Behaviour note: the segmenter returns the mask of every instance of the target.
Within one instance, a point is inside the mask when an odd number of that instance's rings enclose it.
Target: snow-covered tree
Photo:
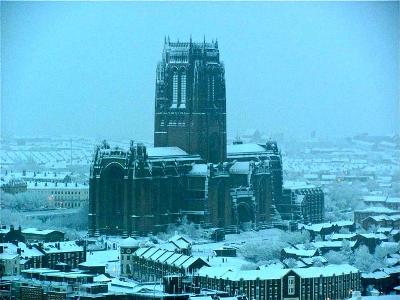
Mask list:
[[[372,272],[382,267],[382,266],[378,260],[370,253],[367,246],[363,245],[356,249],[354,255],[355,253],[354,266],[357,267],[360,271],[365,272]]]

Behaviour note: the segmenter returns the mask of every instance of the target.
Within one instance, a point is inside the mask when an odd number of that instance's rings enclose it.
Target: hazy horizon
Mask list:
[[[222,60],[225,64],[226,72],[228,134],[232,136],[253,128],[271,134],[282,133],[286,136],[309,136],[313,130],[320,136],[352,135],[367,132],[373,135],[385,135],[399,132],[399,44],[399,2],[290,2],[244,3],[80,2],[1,2],[1,69],[2,74],[1,137],[20,136],[77,136],[119,138],[151,141],[153,133],[155,74],[157,62],[161,59],[164,37],[169,35],[172,40],[189,40],[190,36],[197,41],[218,39]]]

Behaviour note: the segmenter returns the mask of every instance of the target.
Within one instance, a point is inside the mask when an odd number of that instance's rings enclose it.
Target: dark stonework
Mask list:
[[[224,67],[219,58],[218,42],[207,43],[179,42],[170,42],[168,37],[164,44],[162,60],[157,67],[155,105],[155,122],[154,143],[155,147],[176,146],[191,154],[198,154],[207,162],[218,163],[226,160],[226,107]]]
[[[244,223],[249,223],[258,228],[272,226],[277,220],[281,220],[276,208],[282,197],[282,164],[280,152],[275,141],[264,144],[243,144],[239,142],[226,146],[226,109],[224,67],[220,61],[217,42],[204,43],[171,43],[168,38],[165,42],[162,61],[157,66],[154,148],[146,147],[142,144],[132,142],[129,149],[112,148],[105,142],[96,149],[90,173],[89,206],[89,235],[108,234],[135,235],[163,231],[170,224],[175,224],[185,216],[190,221],[206,227],[216,227],[234,231]]]

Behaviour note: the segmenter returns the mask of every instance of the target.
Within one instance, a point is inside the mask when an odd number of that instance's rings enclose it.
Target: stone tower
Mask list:
[[[155,103],[155,122],[154,143],[155,147],[177,146],[190,154],[199,154],[206,162],[217,163],[226,160],[226,101],[224,67],[221,61],[217,41],[196,43],[191,40],[187,42],[170,42],[168,37],[164,42],[162,61],[157,65]]]

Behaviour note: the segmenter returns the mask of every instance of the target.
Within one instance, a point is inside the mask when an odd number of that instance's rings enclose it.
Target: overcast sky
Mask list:
[[[313,129],[320,135],[351,135],[363,132],[374,134],[391,134],[399,127],[399,2],[341,2],[319,3],[314,2],[224,3],[63,2],[1,2],[1,62],[2,84],[1,123],[3,136],[74,135],[152,140],[156,64],[161,58],[164,36],[169,35],[172,40],[188,40],[191,34],[194,40],[202,41],[204,34],[207,40],[218,38],[221,54],[226,70],[228,132],[232,135],[250,128],[257,128],[269,134],[281,132],[292,136],[308,136]]]

